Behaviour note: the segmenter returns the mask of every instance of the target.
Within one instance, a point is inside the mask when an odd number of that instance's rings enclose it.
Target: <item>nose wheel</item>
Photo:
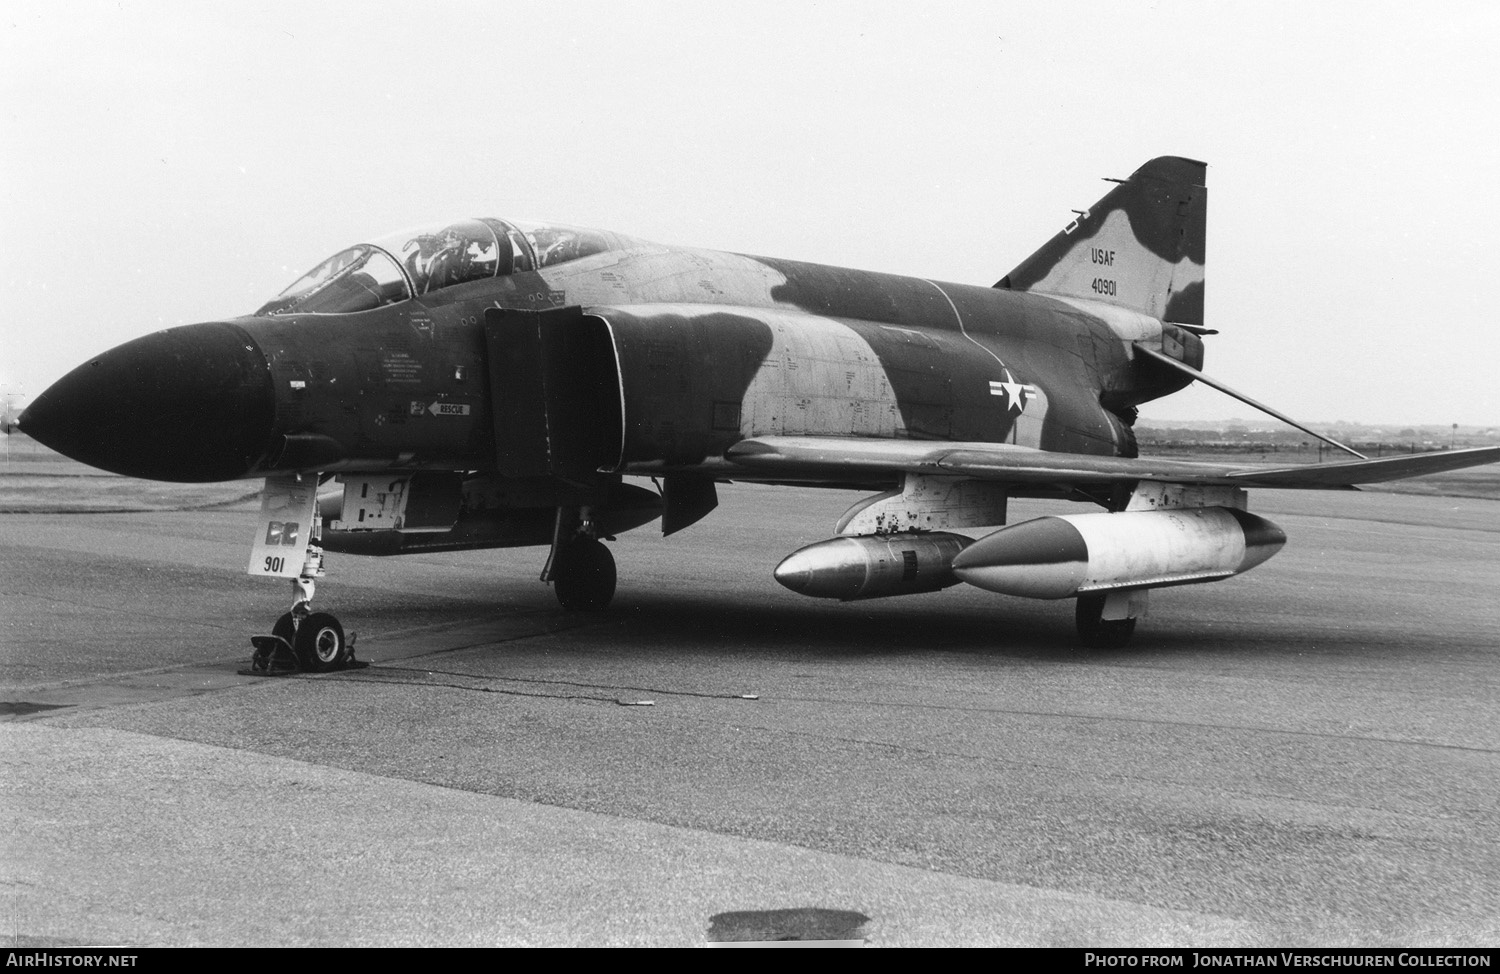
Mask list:
[[[253,651],[250,670],[240,672],[249,675],[284,675],[297,672],[327,672],[349,668],[361,668],[368,665],[354,659],[354,634],[347,636],[336,617],[327,612],[313,612],[310,607],[317,578],[323,575],[322,550],[309,544],[302,574],[292,582],[294,597],[292,609],[278,618],[269,635],[251,636]]]
[[[352,647],[346,640],[343,628],[334,616],[328,613],[318,612],[309,614],[299,625],[292,645],[298,664],[302,669],[313,672],[324,672],[344,668],[352,659]]]

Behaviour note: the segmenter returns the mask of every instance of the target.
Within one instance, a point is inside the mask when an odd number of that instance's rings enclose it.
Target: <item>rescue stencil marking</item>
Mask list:
[[[411,416],[419,416],[426,413],[436,416],[467,416],[471,414],[471,404],[440,401],[429,403],[418,401],[411,401],[409,411]]]

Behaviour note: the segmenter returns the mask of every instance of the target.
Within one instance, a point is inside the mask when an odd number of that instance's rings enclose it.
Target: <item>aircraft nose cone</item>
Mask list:
[[[274,421],[274,393],[267,359],[245,330],[228,323],[209,323],[169,329],[128,342],[76,368],[39,396],[20,416],[19,427],[34,439],[76,460],[129,477],[186,482],[208,482],[235,479],[247,475],[268,450]]]

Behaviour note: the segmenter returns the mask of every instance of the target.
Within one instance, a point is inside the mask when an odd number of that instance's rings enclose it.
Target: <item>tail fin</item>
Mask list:
[[[1102,301],[1143,312],[1161,320],[1203,326],[1206,202],[1205,163],[1178,157],[1158,157],[1145,164],[994,286]]]

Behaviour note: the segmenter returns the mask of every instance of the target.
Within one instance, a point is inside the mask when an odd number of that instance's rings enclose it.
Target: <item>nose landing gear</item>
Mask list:
[[[330,613],[310,611],[316,579],[324,575],[322,549],[313,541],[307,545],[302,571],[292,582],[293,602],[292,609],[277,620],[270,635],[251,636],[254,651],[247,675],[282,675],[298,672],[324,672],[369,666],[354,657],[354,633],[347,636],[337,618]]]

